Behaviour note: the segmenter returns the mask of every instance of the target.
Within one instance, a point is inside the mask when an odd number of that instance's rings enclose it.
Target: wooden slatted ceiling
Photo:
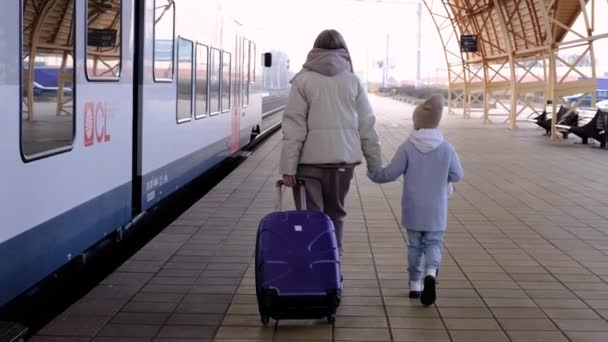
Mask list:
[[[38,52],[57,52],[57,50],[71,50],[73,42],[72,29],[73,22],[74,4],[74,0],[25,0],[23,10],[23,45],[26,49],[23,53],[27,53],[27,48],[32,46],[32,40],[36,26],[41,25],[35,42],[37,47]],[[112,28],[120,30],[118,16],[120,9],[120,0],[97,0],[95,6],[89,6],[89,26],[92,28]],[[45,11],[45,4],[49,4],[48,11]]]
[[[556,12],[553,16],[561,23],[562,23],[568,27],[572,27],[572,26],[580,14],[581,12],[580,4],[579,0],[555,0]],[[567,30],[554,24],[553,30],[554,42],[562,42],[568,32]],[[588,0],[585,0],[585,3],[588,3]]]
[[[581,12],[579,0],[500,0],[496,2],[499,8],[497,9],[493,0],[448,0],[447,2],[453,14],[460,32],[464,34],[478,34],[478,40],[479,52],[475,54],[467,54],[466,59],[483,58],[487,60],[501,58],[509,51],[509,44],[515,53],[523,51],[547,46],[555,42],[562,42],[568,31],[564,28],[552,22],[552,42],[547,41],[548,37],[545,22],[542,17],[543,7],[553,6],[549,14],[567,27],[571,27]],[[502,19],[506,28],[506,33],[501,24]]]

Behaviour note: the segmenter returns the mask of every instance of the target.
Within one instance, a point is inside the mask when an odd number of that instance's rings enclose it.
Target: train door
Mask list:
[[[243,45],[243,41],[241,37],[237,35],[236,37],[235,52],[235,69],[233,75],[229,75],[234,79],[234,85],[231,90],[233,93],[233,98],[235,98],[235,102],[232,107],[231,114],[231,152],[234,153],[240,149],[241,139],[241,113],[245,113],[241,109],[243,101],[242,85],[243,83],[243,61],[242,57]]]

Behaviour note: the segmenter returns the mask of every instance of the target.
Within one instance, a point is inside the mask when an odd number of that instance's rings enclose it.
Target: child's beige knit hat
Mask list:
[[[422,129],[432,129],[437,128],[441,119],[443,110],[443,106],[444,100],[442,95],[436,94],[427,99],[425,102],[417,106],[414,111],[413,116],[414,128],[415,130]]]

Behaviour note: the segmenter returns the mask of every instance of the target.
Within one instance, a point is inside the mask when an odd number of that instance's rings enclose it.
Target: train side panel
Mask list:
[[[181,0],[173,3],[163,0],[157,0],[156,4],[150,0],[145,5],[143,89],[142,108],[140,113],[141,149],[137,175],[141,178],[141,210],[148,209],[213,166],[217,164],[248,143],[252,129],[259,124],[261,101],[259,93],[250,94],[248,108],[243,112],[243,50],[243,33],[237,24],[223,15],[220,1]],[[171,61],[161,60],[162,56],[174,56],[173,66],[166,66]],[[171,33],[172,22],[165,23],[161,21],[174,17],[175,33]],[[208,79],[206,91],[202,91],[204,76]],[[158,9],[167,7],[164,16]],[[201,103],[206,102],[206,111]],[[155,26],[155,19],[161,18]],[[173,37],[173,41],[165,42]],[[161,79],[161,74],[167,77]]]
[[[2,220],[0,228],[0,306],[22,292],[116,229],[129,222],[131,216],[132,112],[132,61],[133,41],[132,14],[133,0],[123,0],[120,7],[122,22],[121,38],[122,54],[121,77],[110,82],[90,82],[85,71],[85,43],[86,1],[42,2],[40,8],[20,8],[21,1],[8,1],[0,12],[0,98],[3,104],[0,116],[0,216]],[[49,4],[49,13],[65,13],[60,22],[44,22],[45,28],[59,27],[56,41],[69,37],[57,47],[44,47],[40,43],[33,62],[29,64],[29,56],[35,48],[27,41],[31,38],[29,22],[37,10],[43,10]],[[42,71],[54,70],[55,74],[61,74],[61,84],[48,84]],[[22,53],[22,40],[27,47]],[[75,32],[68,31],[73,23]]]

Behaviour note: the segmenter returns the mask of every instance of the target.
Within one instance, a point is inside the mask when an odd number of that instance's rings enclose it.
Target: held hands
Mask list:
[[[455,190],[455,185],[454,187],[453,183],[449,182],[448,185],[448,198],[451,198],[452,197]]]
[[[296,184],[296,176],[294,175],[283,175],[283,181],[285,186],[290,187],[294,187]]]

